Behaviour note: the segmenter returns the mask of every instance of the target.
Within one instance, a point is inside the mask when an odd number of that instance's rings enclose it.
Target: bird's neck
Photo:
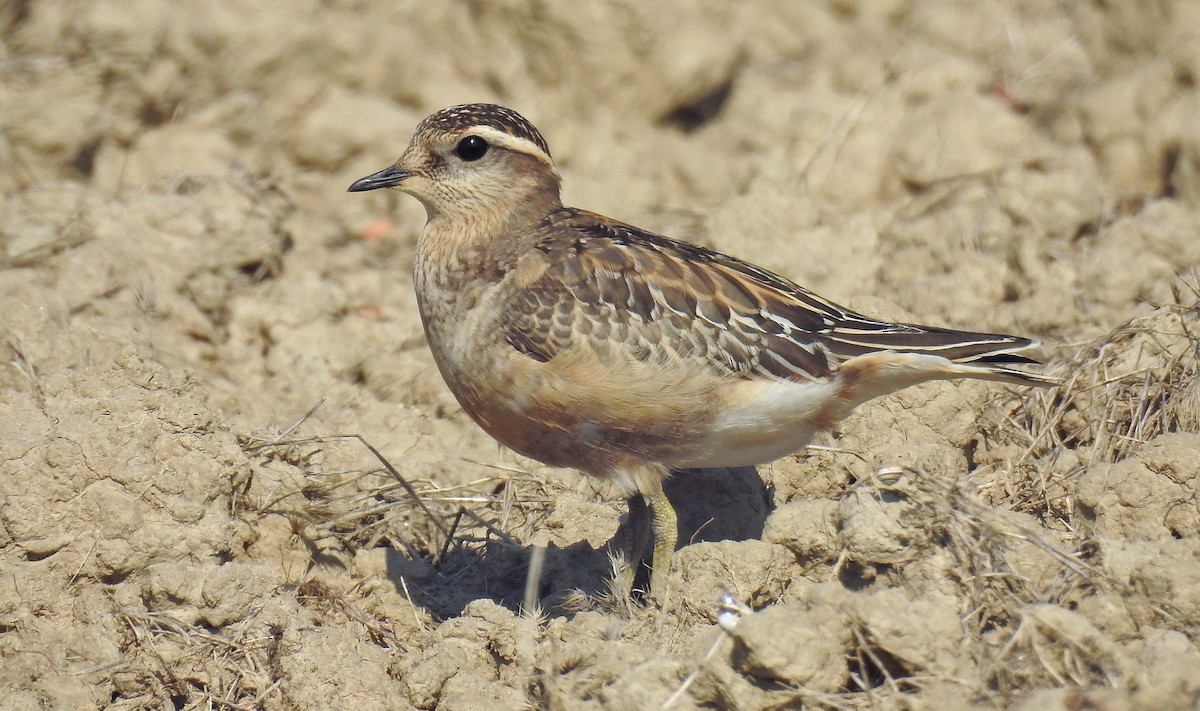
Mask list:
[[[427,206],[428,220],[417,244],[418,268],[427,268],[457,280],[465,278],[490,281],[502,275],[536,240],[536,228],[546,216],[562,207],[557,185],[495,200],[481,198],[470,205],[456,205],[454,210],[435,211]]]
[[[431,347],[448,359],[453,348],[445,343],[444,323],[464,323],[472,311],[495,291],[495,287],[514,269],[520,257],[533,247],[537,239],[538,227],[546,216],[562,207],[556,190],[552,193],[530,195],[526,200],[507,200],[507,210],[477,210],[469,214],[453,213],[431,214],[417,244],[414,268],[414,277],[420,310]]]

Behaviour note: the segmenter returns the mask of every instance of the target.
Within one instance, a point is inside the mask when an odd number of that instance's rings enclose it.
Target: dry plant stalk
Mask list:
[[[1075,478],[1097,463],[1117,463],[1160,434],[1179,431],[1200,431],[1200,276],[1193,274],[1176,284],[1174,303],[1165,304],[1078,348],[1077,354],[1066,363],[1067,383],[1051,391],[1026,393],[1008,402],[1007,416],[989,436],[1002,445],[1020,447],[1020,454],[1007,463],[1012,471],[998,475],[994,486],[984,488],[992,504],[1058,519],[1070,531],[1073,510],[1071,504]]]

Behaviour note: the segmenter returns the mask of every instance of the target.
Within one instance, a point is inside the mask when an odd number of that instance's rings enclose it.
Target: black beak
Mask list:
[[[360,192],[398,186],[402,181],[411,176],[410,172],[393,166],[389,167],[371,175],[362,178],[349,185],[348,192]]]

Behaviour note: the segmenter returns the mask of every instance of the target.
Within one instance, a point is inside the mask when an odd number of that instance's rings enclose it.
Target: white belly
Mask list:
[[[837,394],[837,382],[750,382],[741,382],[732,388],[730,404],[713,421],[706,435],[685,455],[668,464],[673,468],[705,468],[753,466],[767,463],[802,449],[809,444],[819,428],[818,416],[822,409]]]

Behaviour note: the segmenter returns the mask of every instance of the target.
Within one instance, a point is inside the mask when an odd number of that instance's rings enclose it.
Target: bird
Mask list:
[[[1056,386],[1058,378],[1026,368],[1040,363],[1027,354],[1038,344],[1029,338],[877,320],[854,312],[747,261],[564,204],[560,197],[561,178],[544,136],[517,111],[495,104],[473,103],[441,109],[419,122],[406,149],[394,164],[350,184],[349,193],[396,187],[424,205],[427,220],[416,244],[413,270],[418,306],[429,348],[450,391],[473,421],[505,447],[548,466],[572,468],[616,484],[630,497],[631,513],[642,511],[632,547],[638,561],[653,534],[648,596],[662,602],[678,535],[675,510],[663,491],[663,481],[676,470],[762,465],[805,448],[818,433],[830,431],[863,402],[927,381],[966,378],[1029,386]]]

